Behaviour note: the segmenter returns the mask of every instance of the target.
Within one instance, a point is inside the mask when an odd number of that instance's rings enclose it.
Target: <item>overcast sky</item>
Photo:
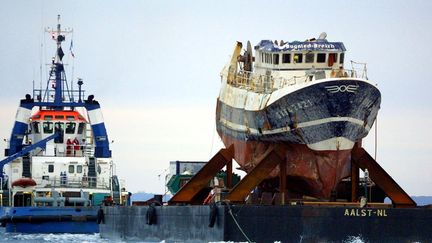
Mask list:
[[[172,160],[208,160],[222,145],[215,131],[215,106],[220,84],[219,74],[229,57],[237,40],[256,44],[262,39],[273,39],[291,41],[316,37],[323,31],[327,32],[329,41],[343,41],[347,49],[346,64],[351,60],[367,62],[369,79],[377,83],[382,95],[382,103],[378,118],[378,161],[410,195],[432,195],[432,127],[432,76],[429,71],[432,63],[431,39],[432,35],[432,1],[238,1],[80,1],[15,1],[2,1],[0,9],[0,93],[1,109],[0,138],[9,138],[19,100],[32,91],[32,80],[38,85],[46,82],[46,66],[56,49],[47,34],[43,33],[44,27],[55,27],[57,14],[61,14],[63,26],[74,28],[74,36],[68,36],[64,46],[68,78],[83,78],[86,94],[93,94],[101,104],[110,139],[115,142],[111,145],[119,176],[126,179],[128,189],[133,192],[141,191],[161,193],[164,189],[164,171]],[[364,143],[368,151],[374,155],[374,133],[372,131]],[[75,59],[67,51],[73,37]],[[3,151],[6,144],[2,140],[0,147]]]

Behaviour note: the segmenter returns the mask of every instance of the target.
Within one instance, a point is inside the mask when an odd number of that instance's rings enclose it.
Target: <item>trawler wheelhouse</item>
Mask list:
[[[270,93],[276,90],[295,85],[302,84],[311,84],[311,81],[336,78],[367,79],[366,64],[351,61],[351,69],[345,69],[345,45],[341,42],[331,42],[327,41],[325,33],[322,33],[318,39],[313,38],[305,41],[297,41],[291,42],[264,40],[261,41],[254,47],[255,55],[252,54],[253,50],[248,41],[246,50],[242,56],[240,53],[242,47],[242,43],[237,43],[236,49],[230,64],[227,65],[222,71],[221,76],[227,80],[227,84],[254,92],[261,93]]]
[[[255,48],[257,58],[255,65],[256,68],[263,68],[282,71],[297,70],[302,70],[314,67],[321,70],[331,70],[344,64],[345,46],[340,42],[327,42],[326,40],[299,42],[284,43],[283,41],[280,41],[280,45],[277,41],[263,40]]]

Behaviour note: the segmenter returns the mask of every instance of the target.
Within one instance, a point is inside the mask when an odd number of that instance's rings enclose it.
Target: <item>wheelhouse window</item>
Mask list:
[[[302,63],[303,61],[303,54],[299,53],[295,54],[294,55],[294,63]]]
[[[76,123],[72,122],[68,122],[67,124],[66,122],[66,126],[65,133],[68,134],[73,134],[75,133]]]
[[[53,173],[54,171],[54,165],[53,164],[49,164],[48,167],[48,171],[49,173]]]
[[[329,56],[329,58],[332,56],[334,60],[332,61],[335,63],[337,63],[338,59],[338,57],[337,53],[330,53]]]
[[[340,53],[340,62],[338,63],[343,64],[344,62],[344,53]]]
[[[57,115],[56,114],[55,119],[63,120],[64,118],[64,116],[62,115]]]
[[[40,132],[40,127],[39,122],[33,122],[32,125],[32,130],[34,134],[39,134]]]
[[[313,63],[314,61],[315,53],[307,53],[305,56],[305,63]]]
[[[290,63],[291,61],[291,54],[287,53],[283,53],[285,54],[282,54],[282,63]]]
[[[53,123],[51,122],[44,122],[43,125],[43,133],[46,134],[52,134],[53,132]]]
[[[273,64],[278,65],[279,63],[279,54],[273,54]]]
[[[78,127],[78,129],[77,133],[79,134],[83,134],[85,127],[85,123],[80,123]]]
[[[326,54],[324,53],[318,53],[317,56],[317,63],[325,63],[326,59]]]
[[[266,61],[264,62],[271,64],[272,62],[271,54],[267,53],[266,52],[265,57]]]
[[[66,116],[66,119],[70,121],[74,121],[75,119],[75,117],[73,116]]]
[[[60,134],[60,136],[55,138],[54,141],[54,143],[63,143],[63,139],[64,135],[63,137],[64,129],[64,123],[62,122],[56,122],[55,125],[55,132]]]
[[[71,173],[75,173],[75,169],[74,165],[69,165],[68,168],[68,172]]]
[[[47,120],[52,120],[53,118],[53,116],[51,115],[44,115],[44,119]]]
[[[77,173],[82,173],[83,166],[81,165],[77,165],[76,170]]]

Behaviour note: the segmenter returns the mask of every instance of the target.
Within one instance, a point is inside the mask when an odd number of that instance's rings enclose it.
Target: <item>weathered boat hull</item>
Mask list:
[[[234,145],[235,149],[235,159],[247,173],[255,164],[255,159],[265,152],[269,145],[273,143],[282,144],[286,152],[287,175],[301,182],[296,184],[291,184],[291,189],[302,184],[307,185],[299,187],[306,195],[322,198],[328,198],[342,178],[349,176],[350,170],[350,152],[355,142],[366,136],[376,118],[380,103],[380,93],[376,87],[365,81],[353,79],[335,79],[337,80],[323,81],[309,85],[292,92],[288,92],[262,109],[254,111],[231,106],[222,100],[218,99],[216,114],[217,130],[226,147]],[[276,177],[279,173],[278,168],[271,173],[270,177]]]

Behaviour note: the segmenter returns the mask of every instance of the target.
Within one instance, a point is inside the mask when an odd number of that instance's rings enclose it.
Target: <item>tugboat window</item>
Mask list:
[[[303,62],[302,58],[303,60],[303,54],[301,54],[297,53],[299,54],[294,54],[294,63],[302,63]]]
[[[82,165],[77,165],[76,172],[78,173],[82,173]]]
[[[326,59],[326,54],[324,53],[318,53],[317,56],[317,63],[325,63]]]
[[[77,133],[79,134],[83,134],[85,126],[85,123],[80,123],[78,127],[78,129]]]
[[[44,118],[46,120],[52,120],[53,116],[51,115],[45,115]]]
[[[74,122],[70,122],[66,123],[66,128],[65,133],[68,134],[73,134],[75,133],[75,129],[76,125]]]
[[[52,134],[53,132],[53,123],[51,122],[44,122],[43,125],[43,130],[44,134]]]
[[[69,165],[68,170],[69,173],[74,173],[74,165]]]
[[[314,58],[315,54],[313,53],[307,53],[305,56],[305,62],[308,63],[312,63],[314,62]]]
[[[49,173],[53,173],[54,171],[54,166],[55,165],[52,164],[48,165],[48,171]]]
[[[55,119],[64,119],[64,116],[62,115],[57,115],[56,114]]]
[[[54,141],[54,143],[63,143],[63,139],[64,135],[63,137],[64,129],[64,123],[62,122],[56,122],[55,125],[55,132],[60,134],[60,136],[55,138]]]
[[[344,53],[340,53],[340,64],[343,64],[344,62]]]
[[[278,65],[279,63],[279,54],[273,54],[273,64]]]
[[[32,125],[34,133],[35,134],[39,134],[40,132],[39,122],[33,122]]]
[[[73,116],[66,116],[66,119],[70,121],[76,120],[75,119],[75,117]]]
[[[282,55],[282,63],[290,63],[291,61],[291,55],[287,53],[286,53]]]

